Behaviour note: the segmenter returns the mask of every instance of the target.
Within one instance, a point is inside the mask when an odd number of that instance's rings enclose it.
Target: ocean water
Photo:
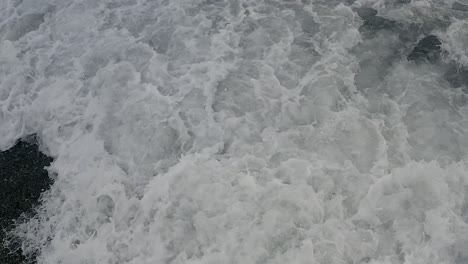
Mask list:
[[[56,182],[43,195],[35,217],[24,220],[12,231],[10,239],[21,242],[24,254],[37,254],[37,264],[206,264],[223,263],[354,264],[360,263],[383,264],[467,264],[468,256],[468,0],[88,0],[4,0],[0,2],[0,150],[9,149],[19,137],[37,133],[44,152],[56,159],[48,170]]]

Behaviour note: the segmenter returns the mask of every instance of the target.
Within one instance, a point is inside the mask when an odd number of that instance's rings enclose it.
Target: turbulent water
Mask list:
[[[1,0],[0,11],[0,150],[9,149],[18,138],[35,133],[40,137],[44,151],[56,159],[48,170],[56,182],[44,195],[36,217],[22,221],[11,234],[11,241],[21,241],[24,254],[35,255],[39,264],[143,264],[148,263],[194,264],[229,263],[411,264],[468,263],[468,1],[438,0],[59,0]]]

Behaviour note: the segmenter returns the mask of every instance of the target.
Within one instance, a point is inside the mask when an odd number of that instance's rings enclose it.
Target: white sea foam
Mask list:
[[[468,39],[464,12],[450,9],[448,1],[354,1],[323,0],[303,1],[101,0],[5,0],[0,3],[0,149],[6,149],[22,136],[37,132],[41,139],[44,151],[56,158],[49,171],[57,175],[51,190],[44,193],[38,215],[18,226],[14,233],[23,243],[23,251],[29,255],[38,250],[38,263],[175,263],[466,263],[468,259],[468,97],[461,89],[452,89],[443,76],[443,65],[409,62],[405,59],[422,35],[435,34],[441,38],[445,59],[466,66]],[[359,30],[364,21],[353,11],[354,7],[378,9],[380,16],[396,21],[395,27],[363,34]]]

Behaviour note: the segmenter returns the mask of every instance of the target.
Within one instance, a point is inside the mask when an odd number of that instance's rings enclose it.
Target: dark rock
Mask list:
[[[19,242],[15,244],[10,241],[9,248],[3,246],[5,241],[7,232],[13,227],[14,221],[23,215],[32,215],[34,207],[38,205],[40,196],[43,191],[48,189],[52,183],[52,180],[45,169],[54,160],[39,151],[38,143],[36,137],[33,135],[19,141],[11,148],[5,151],[0,151],[0,243],[0,263],[16,264],[23,263],[35,263],[34,259],[23,256],[19,249],[20,247]]]
[[[429,35],[420,40],[416,46],[412,51],[407,57],[407,61],[414,61],[418,62],[427,61],[434,63],[438,61],[440,57],[441,51],[441,42],[437,37],[433,35]]]

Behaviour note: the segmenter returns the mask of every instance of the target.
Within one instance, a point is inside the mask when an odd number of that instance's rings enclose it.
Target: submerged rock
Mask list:
[[[33,13],[31,14],[26,14],[18,18],[18,19],[11,27],[8,31],[6,35],[6,39],[13,41],[15,41],[19,39],[28,33],[37,30],[44,21],[44,19],[45,15],[40,13]]]
[[[461,3],[457,1],[458,2],[454,2],[452,6],[452,9],[460,11],[467,12],[468,10],[468,4]]]
[[[377,10],[370,8],[355,8],[354,11],[364,20],[365,20],[371,17],[375,17],[377,14],[378,13]]]
[[[394,30],[397,25],[398,24],[394,21],[387,19],[384,18],[377,15],[378,13],[377,11],[371,8],[355,8],[354,10],[363,20],[363,24],[360,29],[362,31],[370,31],[370,32],[382,30]]]
[[[115,204],[113,200],[109,195],[105,194],[106,195],[100,195],[97,199],[97,207],[99,211],[98,221],[102,223],[107,222],[108,222],[111,217],[113,216],[115,209]]]
[[[33,259],[28,259],[19,251],[20,245],[13,245],[16,249],[3,247],[6,232],[12,228],[13,221],[18,218],[23,214],[32,214],[34,207],[38,205],[41,193],[50,187],[52,181],[44,167],[51,165],[49,164],[54,160],[40,152],[36,137],[33,135],[19,141],[11,148],[5,151],[0,151],[0,243],[0,263],[16,264],[19,263],[35,263]]]
[[[453,88],[459,88],[463,86],[468,86],[468,68],[458,66],[453,63],[452,63],[447,70],[444,75],[445,78],[450,84]]]
[[[441,51],[441,42],[438,37],[433,35],[429,35],[420,40],[416,46],[412,51],[407,57],[408,61],[414,61],[418,62],[427,61],[434,63],[438,61],[440,57]]]

